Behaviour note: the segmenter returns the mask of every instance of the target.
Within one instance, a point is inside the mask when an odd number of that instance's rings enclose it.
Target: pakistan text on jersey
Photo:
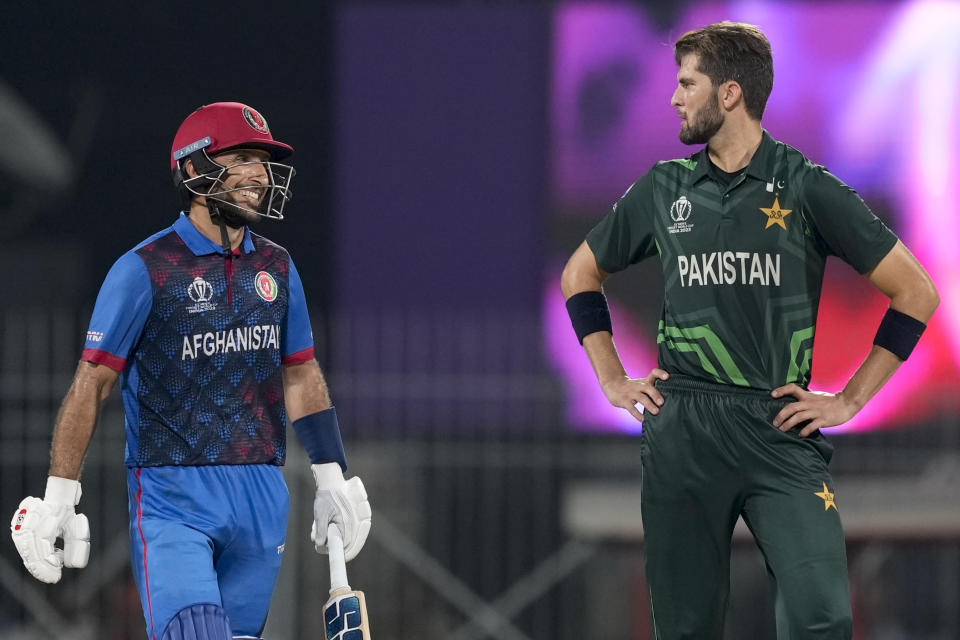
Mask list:
[[[222,331],[184,336],[181,360],[194,359],[201,355],[210,356],[224,353],[273,348],[279,348],[280,325],[257,325],[250,327],[243,327]]]
[[[732,285],[736,284],[770,286],[780,286],[780,254],[725,251],[677,256],[677,264],[682,286]]]

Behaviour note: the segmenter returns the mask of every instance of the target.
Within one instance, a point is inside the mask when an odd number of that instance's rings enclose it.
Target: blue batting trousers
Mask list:
[[[132,568],[139,591],[149,639],[159,639],[168,621],[182,608],[199,603],[213,603],[225,609],[235,636],[259,636],[263,629],[283,554],[289,504],[289,495],[280,468],[272,465],[212,465],[129,468],[127,476]]]

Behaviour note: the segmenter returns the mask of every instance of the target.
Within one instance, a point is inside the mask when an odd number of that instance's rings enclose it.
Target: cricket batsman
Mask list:
[[[371,526],[371,511],[361,479],[345,480],[346,460],[335,410],[316,359],[303,285],[288,251],[249,229],[262,218],[282,219],[295,169],[281,162],[293,153],[292,147],[275,139],[264,117],[253,107],[232,101],[203,105],[188,116],[175,134],[169,161],[174,183],[185,208],[173,222],[120,257],[108,272],[98,295],[78,368],[59,412],[53,434],[50,468],[44,498],[24,498],[11,521],[12,538],[28,572],[42,582],[57,583],[63,566],[81,568],[88,563],[90,532],[86,517],[75,510],[81,499],[80,469],[103,402],[119,379],[124,413],[132,564],[150,640],[259,638],[264,627],[285,544],[289,496],[280,468],[286,458],[286,423],[291,423],[309,456],[317,486],[312,536],[319,552],[325,550],[329,522],[339,527],[348,561],[361,550]]]

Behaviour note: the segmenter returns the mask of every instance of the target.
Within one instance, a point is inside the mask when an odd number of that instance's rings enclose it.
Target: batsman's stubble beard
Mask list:
[[[208,207],[212,205],[210,211],[213,217],[221,216],[225,223],[232,228],[239,228],[257,223],[261,217],[260,213],[266,208],[266,198],[261,198],[252,210],[236,202],[236,196],[232,193],[213,193],[208,196]]]

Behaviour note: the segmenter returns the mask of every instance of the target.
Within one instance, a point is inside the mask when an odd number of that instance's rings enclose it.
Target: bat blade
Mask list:
[[[329,553],[331,587],[329,599],[323,609],[325,639],[330,640],[371,640],[364,594],[360,591],[352,590],[347,580],[342,538],[336,525],[331,523],[328,528],[327,544]]]
[[[324,624],[325,636],[327,640],[370,640],[370,637],[364,592],[345,589],[338,589],[330,598],[324,608]]]

